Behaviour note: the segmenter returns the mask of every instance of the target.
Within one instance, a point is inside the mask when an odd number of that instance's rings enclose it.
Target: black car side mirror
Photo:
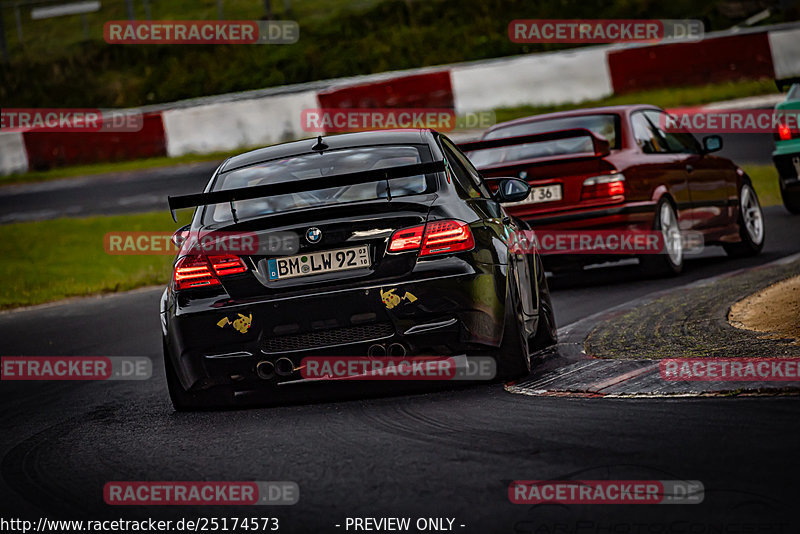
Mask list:
[[[531,188],[527,181],[515,178],[492,178],[493,181],[498,181],[498,188],[495,195],[499,202],[517,202],[525,200],[530,193]]]
[[[703,138],[703,149],[704,153],[710,153],[718,151],[722,149],[722,138],[717,135],[711,135]]]

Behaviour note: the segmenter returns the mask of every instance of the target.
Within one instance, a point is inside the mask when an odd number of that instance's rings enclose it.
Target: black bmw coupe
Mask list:
[[[309,356],[350,356],[407,358],[417,356],[493,356],[498,378],[511,379],[530,372],[530,354],[556,343],[556,328],[547,283],[538,254],[515,252],[512,242],[516,231],[530,229],[504,211],[500,203],[526,199],[530,185],[514,178],[484,178],[448,138],[432,130],[393,130],[345,134],[292,142],[248,152],[226,160],[214,173],[203,193],[169,198],[170,210],[196,207],[191,223],[175,235],[214,233],[228,235],[281,236],[287,247],[257,247],[236,253],[183,247],[175,260],[172,280],[162,296],[160,309],[167,383],[173,405],[179,410],[226,406],[255,393],[270,398],[280,397],[286,389],[309,381],[300,373],[302,359]]]

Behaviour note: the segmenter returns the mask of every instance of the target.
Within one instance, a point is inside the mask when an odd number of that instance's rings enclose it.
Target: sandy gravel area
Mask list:
[[[800,343],[800,276],[796,276],[774,284],[738,302],[732,306],[728,317],[731,325],[738,328],[765,333],[774,338],[793,338],[795,343]]]

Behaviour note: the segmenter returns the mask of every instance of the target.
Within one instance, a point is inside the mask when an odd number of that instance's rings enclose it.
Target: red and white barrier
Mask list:
[[[647,46],[628,47],[610,51],[607,57],[614,93],[618,94],[667,87],[698,85],[744,79],[755,79],[774,76],[772,57],[767,33],[748,33],[707,39],[696,42],[678,42]]]
[[[45,170],[53,167],[114,161],[133,160],[167,155],[166,148],[166,140],[161,113],[143,113],[141,127],[136,131],[89,131],[85,132],[53,131],[24,131],[23,135],[29,168],[35,170]]]
[[[709,35],[702,41],[665,43],[647,46],[625,45],[588,47],[552,53],[532,54],[432,68],[378,74],[285,87],[267,95],[259,91],[199,99],[199,103],[187,102],[165,105],[145,114],[145,126],[138,132],[55,133],[51,132],[0,132],[0,175],[64,165],[158,156],[233,150],[311,136],[302,126],[303,110],[318,108],[454,108],[457,114],[521,105],[553,105],[599,99],[636,90],[765,77],[783,78],[800,77],[800,25],[787,24],[736,33]]]
[[[457,113],[461,113],[524,105],[550,105],[599,99],[613,94],[610,73],[606,61],[607,45],[559,52],[528,55],[454,66],[450,70]]]
[[[262,146],[307,136],[301,127],[301,113],[303,109],[316,107],[317,100],[314,90],[252,99],[208,104],[162,111],[167,154],[172,157],[190,153],[209,153],[247,147]]]
[[[5,175],[16,173],[25,173],[29,168],[28,159],[22,132],[0,132],[0,174]]]
[[[773,67],[776,79],[784,79],[796,77],[800,77],[800,28],[778,31],[772,31],[768,33],[769,44],[772,56]]]

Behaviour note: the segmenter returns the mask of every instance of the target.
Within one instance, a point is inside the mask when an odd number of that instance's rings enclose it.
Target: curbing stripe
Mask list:
[[[598,322],[606,321],[670,293],[698,287],[705,287],[717,281],[744,273],[792,263],[800,259],[800,253],[795,253],[755,267],[739,269],[652,293],[581,319],[559,329],[559,338],[563,339],[544,360],[546,364],[532,376],[517,383],[504,387],[508,392],[533,396],[599,396],[611,398],[648,397],[690,397],[727,394],[734,392],[753,394],[800,394],[800,382],[695,382],[665,381],[660,378],[659,364],[657,360],[624,360],[592,358],[583,351],[583,343]]]

